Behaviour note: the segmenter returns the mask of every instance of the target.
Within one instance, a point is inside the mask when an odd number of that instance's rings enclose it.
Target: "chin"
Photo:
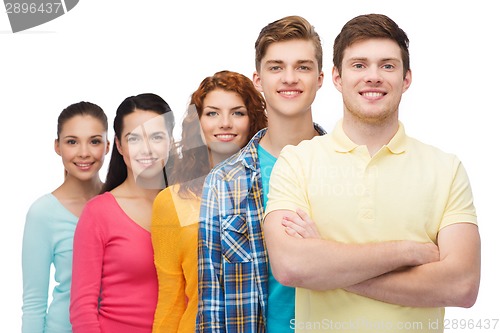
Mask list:
[[[209,148],[212,153],[223,155],[231,155],[239,151],[240,147],[237,143],[232,141],[233,142],[213,142],[209,144]]]
[[[147,189],[162,189],[166,187],[166,182],[162,170],[146,170],[139,174],[134,177],[137,185],[140,187]]]

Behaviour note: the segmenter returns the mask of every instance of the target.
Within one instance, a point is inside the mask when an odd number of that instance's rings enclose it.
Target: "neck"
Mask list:
[[[103,184],[102,183],[98,176],[86,181],[82,181],[70,176],[66,176],[65,180],[59,189],[63,190],[70,197],[76,198],[77,197],[85,199],[86,201],[100,193]]]
[[[385,145],[387,145],[397,132],[399,127],[399,122],[396,113],[395,117],[383,121],[373,122],[364,121],[358,118],[352,117],[349,113],[344,113],[344,117],[342,122],[343,130],[350,140],[359,145],[365,145],[372,157],[375,154]]]
[[[282,149],[287,145],[298,145],[301,141],[311,139],[318,134],[314,128],[311,111],[302,115],[294,117],[290,117],[276,114],[272,112],[268,114],[268,130],[260,142],[261,146],[273,156],[278,157]]]
[[[152,201],[162,189],[166,187],[161,173],[158,177],[150,178],[143,178],[139,177],[136,179],[132,176],[129,175],[125,181],[115,189],[119,189],[119,195],[124,196],[133,197],[137,197],[150,198]]]

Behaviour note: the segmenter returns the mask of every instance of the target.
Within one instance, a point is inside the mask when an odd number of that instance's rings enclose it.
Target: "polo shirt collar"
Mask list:
[[[337,122],[332,133],[333,139],[333,145],[335,150],[339,152],[349,152],[361,146],[351,141],[344,131],[342,127],[342,119]],[[399,126],[398,130],[394,136],[387,145],[385,145],[390,152],[394,154],[399,154],[405,152],[407,148],[407,138],[403,124],[399,120]]]
[[[351,141],[345,133],[342,126],[343,122],[341,118],[336,124],[332,133],[334,149],[338,152],[346,153],[351,151],[360,146]]]
[[[393,154],[400,154],[405,152],[407,148],[407,138],[403,124],[400,121],[398,130],[394,136],[386,146]]]

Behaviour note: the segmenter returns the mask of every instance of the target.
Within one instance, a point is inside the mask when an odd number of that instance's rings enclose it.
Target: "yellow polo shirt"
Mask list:
[[[299,207],[309,214],[317,225],[322,238],[348,243],[362,243],[395,240],[409,240],[435,243],[440,229],[451,224],[463,222],[477,224],[472,192],[466,172],[458,158],[407,136],[401,123],[395,136],[372,157],[366,147],[355,144],[345,134],[340,120],[332,133],[303,142],[297,146],[288,146],[283,149],[271,175],[270,188],[266,213],[279,209],[294,210]],[[295,322],[291,323],[297,332],[351,331],[356,332],[443,332],[444,308],[414,308],[385,303],[351,293],[341,289],[320,292],[297,288]],[[441,324],[436,330],[436,321]]]

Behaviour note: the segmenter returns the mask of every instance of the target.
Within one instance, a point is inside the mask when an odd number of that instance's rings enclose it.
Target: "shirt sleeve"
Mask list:
[[[98,319],[98,301],[100,293],[105,242],[98,218],[100,214],[92,209],[93,207],[87,204],[84,208],[76,227],[74,239],[72,280],[70,302],[70,319],[74,333],[100,333],[101,331]]]
[[[196,325],[196,332],[201,333],[216,332],[225,332],[224,320],[225,316],[225,308],[223,290],[223,278],[221,270],[222,263],[220,218],[218,200],[218,196],[213,184],[211,175],[209,175],[204,186],[200,211],[200,216],[198,246],[198,285],[198,311]]]
[[[477,224],[477,216],[473,201],[473,196],[471,187],[467,173],[462,163],[456,157],[453,166],[452,181],[448,199],[440,229],[444,228],[446,226],[457,223],[470,223]]]
[[[290,146],[286,146],[280,154],[274,166],[270,179],[268,199],[266,210],[266,215],[275,210],[288,210],[295,211],[299,207],[311,216],[307,191],[307,182],[303,174],[302,164],[307,162],[300,158],[295,152],[296,147]]]
[[[186,307],[185,281],[182,269],[181,246],[181,228],[176,217],[176,211],[170,193],[170,188],[167,188],[158,195],[153,204],[151,234],[154,253],[154,260],[157,272],[159,284],[159,288],[158,301],[154,317],[153,332],[163,332],[167,330],[174,332],[178,332],[179,324]]]
[[[42,210],[43,208],[33,204],[26,216],[23,238],[22,249],[23,298],[22,332],[43,332],[48,304],[48,292],[50,277],[50,269],[53,258],[53,250],[51,239],[50,221],[48,221],[46,215]]]

